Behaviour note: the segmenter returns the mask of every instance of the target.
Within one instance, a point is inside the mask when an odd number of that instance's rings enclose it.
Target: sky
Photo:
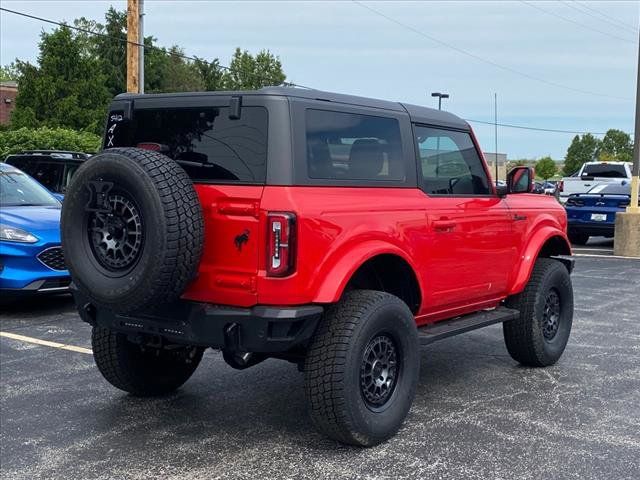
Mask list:
[[[544,128],[596,132],[615,128],[633,133],[640,2],[590,1],[537,2],[521,1],[493,2],[470,1],[426,2],[341,1],[307,2],[300,1],[250,2],[145,0],[145,35],[153,35],[161,46],[181,45],[187,54],[228,63],[236,46],[254,53],[266,48],[281,59],[288,81],[318,89],[429,106],[438,105],[429,93],[437,91],[449,93],[450,98],[443,101],[443,108],[465,119],[494,121],[494,92],[497,96],[498,122]],[[498,151],[507,153],[509,159],[549,156],[561,160],[575,134],[543,132],[498,127]],[[0,63],[7,64],[17,58],[36,62],[39,33],[55,27],[5,12],[0,12]],[[102,20],[109,5],[125,10],[127,1],[0,0],[0,6],[59,21],[81,17]],[[495,151],[494,126],[472,123],[484,151]]]

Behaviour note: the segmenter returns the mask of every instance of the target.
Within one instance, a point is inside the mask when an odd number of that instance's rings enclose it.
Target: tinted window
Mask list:
[[[620,164],[616,165],[604,163],[602,164],[585,165],[583,172],[582,171],[581,176],[592,176],[596,177],[619,178],[626,178],[627,176],[626,171],[624,165]]]
[[[32,177],[52,192],[59,192],[60,181],[64,167],[63,162],[48,162],[32,158],[28,159],[23,158],[8,162]]]
[[[310,178],[321,179],[370,180],[376,181],[403,180],[405,175],[401,144],[399,121],[392,118],[310,109],[306,113],[306,142],[308,174]]]
[[[415,133],[421,164],[423,188],[428,194],[457,195],[482,194],[491,193],[487,176],[482,162],[469,134],[464,132],[451,131],[427,127],[415,126]]]
[[[229,107],[199,107],[197,108],[151,109],[139,109],[134,112],[133,120],[129,122],[110,123],[105,140],[105,146],[141,146],[145,143],[147,148],[157,148],[178,162],[194,180],[252,183],[265,183],[266,172],[268,113],[264,107],[242,107],[240,119],[229,119]]]

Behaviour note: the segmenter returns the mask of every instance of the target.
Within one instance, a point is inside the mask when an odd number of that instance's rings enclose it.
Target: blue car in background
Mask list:
[[[614,237],[616,213],[624,211],[629,204],[631,196],[630,185],[601,184],[593,187],[586,193],[569,195],[565,205],[568,221],[568,237],[571,242],[578,245],[586,244],[590,236]]]
[[[58,293],[68,291],[71,279],[65,266],[64,257],[60,241],[60,223],[61,203],[45,188],[32,178],[11,165],[0,163],[0,295],[5,299],[21,294]]]

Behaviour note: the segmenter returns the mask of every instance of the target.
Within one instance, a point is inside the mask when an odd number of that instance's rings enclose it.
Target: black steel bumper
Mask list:
[[[88,323],[108,328],[133,336],[151,336],[160,337],[170,343],[193,345],[244,352],[275,353],[288,351],[295,347],[305,345],[313,334],[324,309],[317,305],[310,305],[291,307],[256,306],[251,308],[238,308],[186,301],[180,301],[162,308],[162,312],[155,312],[151,314],[121,315],[105,309],[96,308],[72,285],[72,290],[81,318]]]

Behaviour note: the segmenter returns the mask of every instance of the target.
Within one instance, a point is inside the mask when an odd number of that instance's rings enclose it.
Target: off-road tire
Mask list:
[[[105,379],[114,386],[135,396],[146,397],[168,394],[181,386],[191,377],[201,360],[203,353],[203,349],[198,347],[185,347],[169,350],[142,346],[129,341],[125,334],[115,332],[103,327],[94,327],[92,333],[92,346],[94,359],[99,370]]]
[[[96,306],[120,313],[128,313],[156,308],[177,299],[196,275],[203,247],[204,223],[200,202],[189,176],[176,162],[161,153],[137,148],[114,148],[103,151],[85,162],[77,171],[66,193],[61,216],[62,241],[66,262],[74,283],[83,296]],[[110,268],[97,250],[110,248],[108,244],[96,245],[96,240],[92,240],[92,223],[98,214],[87,209],[97,195],[90,190],[97,182],[106,182],[112,184],[107,197],[112,200],[117,196],[124,198],[133,206],[138,214],[138,250],[123,268]],[[121,233],[129,229],[127,222],[120,222]]]
[[[525,366],[538,367],[543,367],[555,364],[564,351],[569,338],[572,325],[573,313],[573,291],[570,276],[566,267],[559,261],[546,258],[539,258],[536,262],[528,284],[522,292],[507,299],[506,306],[520,311],[520,317],[503,323],[504,340],[508,351],[512,358]],[[557,327],[552,338],[546,338],[544,328],[549,326],[545,320],[545,311],[552,291],[559,300],[559,314],[557,318]]]
[[[589,239],[589,235],[588,235],[584,233],[577,232],[573,232],[569,231],[568,233],[568,237],[571,243],[577,245],[586,245]]]
[[[393,295],[383,292],[367,290],[354,290],[344,294],[340,302],[328,308],[312,340],[304,363],[305,383],[305,392],[311,419],[318,430],[333,439],[343,443],[367,447],[381,443],[395,434],[404,420],[410,408],[417,387],[420,360],[418,335],[413,315],[405,303]],[[367,403],[361,387],[361,368],[364,356],[371,342],[381,335],[391,339],[397,350],[398,367],[395,385],[384,405],[374,411]]]

